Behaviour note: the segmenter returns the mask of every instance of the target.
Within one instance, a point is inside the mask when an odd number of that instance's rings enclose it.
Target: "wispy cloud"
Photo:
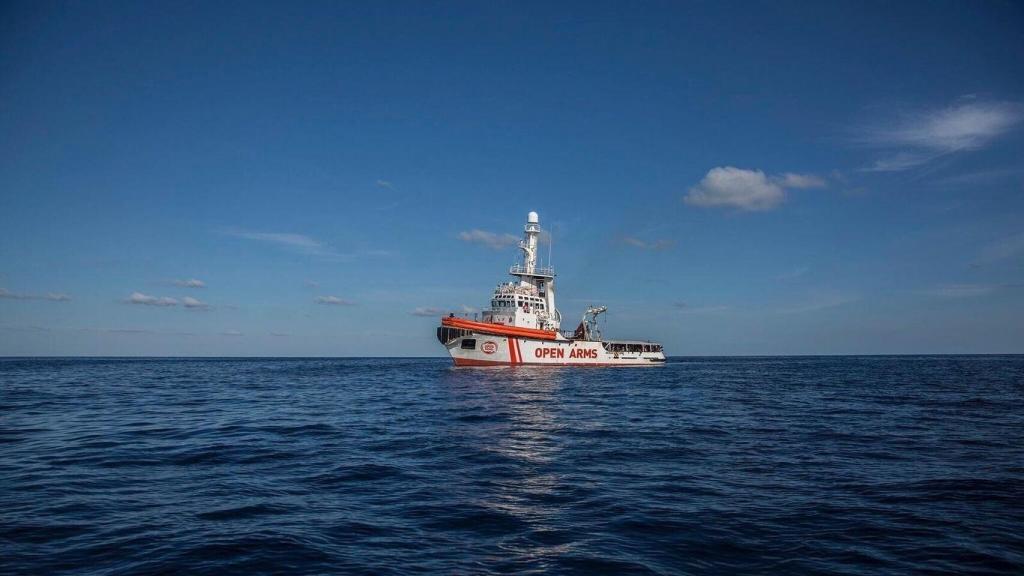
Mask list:
[[[335,261],[348,262],[360,258],[389,257],[394,255],[394,251],[379,249],[358,250],[350,252],[340,252],[326,243],[304,234],[273,232],[259,232],[239,230],[225,230],[223,234],[233,237],[260,242],[290,251]]]
[[[53,330],[48,327],[36,325],[0,325],[0,329],[1,329],[19,332],[50,332]]]
[[[425,317],[436,317],[441,316],[446,312],[443,309],[434,307],[416,307],[410,314],[414,316]]]
[[[1024,232],[1020,232],[992,243],[983,248],[975,264],[976,265],[984,265],[1012,259],[1016,257],[1024,255]]]
[[[189,279],[176,279],[171,282],[175,286],[185,288],[205,288],[207,284],[203,281],[195,278]]]
[[[923,291],[928,295],[946,298],[970,298],[984,296],[990,294],[996,290],[997,286],[981,284],[949,284],[936,287]]]
[[[327,295],[325,296],[317,296],[314,300],[315,303],[325,305],[347,306],[354,305],[355,302],[332,295]]]
[[[810,174],[785,173],[776,177],[775,180],[782,188],[805,189],[822,188],[827,187],[827,182],[822,178],[818,176]]]
[[[775,279],[779,281],[785,281],[794,280],[802,277],[806,275],[809,270],[809,268],[805,266],[801,266],[788,271],[783,273],[776,276]]]
[[[193,332],[184,332],[164,331],[148,329],[130,328],[86,328],[82,331],[121,335],[149,335],[172,336],[196,336],[197,334]]]
[[[467,231],[463,231],[458,234],[458,238],[465,242],[479,244],[495,250],[504,249],[518,244],[518,238],[510,234],[502,234],[476,229]]]
[[[232,330],[227,330],[220,332],[220,335],[233,337],[237,337],[244,336],[242,332],[237,330],[231,329]]]
[[[229,236],[262,242],[311,254],[334,254],[333,250],[324,243],[304,234],[276,232],[261,232],[230,230],[223,233]]]
[[[140,292],[133,292],[129,297],[124,300],[125,303],[139,305],[169,307],[177,306],[180,302],[176,299],[171,297],[160,297],[148,295]]]
[[[60,302],[66,302],[72,300],[69,295],[62,293],[29,294],[25,293],[17,293],[11,292],[4,288],[0,288],[0,298],[4,299],[21,300],[38,300]]]
[[[303,285],[307,288],[318,288],[320,287],[320,283],[316,281],[310,280],[306,280]]]
[[[623,243],[630,246],[646,250],[664,250],[670,248],[674,243],[674,241],[669,239],[661,239],[650,241],[645,241],[634,237],[626,236],[621,239]]]
[[[860,129],[854,141],[859,144],[891,151],[889,155],[876,161],[864,170],[878,172],[902,171],[922,165],[940,156],[953,153],[980,149],[990,144],[993,140],[1017,127],[1024,118],[1024,106],[1014,102],[987,102],[970,98],[945,108],[925,110],[905,113],[895,119],[884,119],[873,125]]]
[[[683,200],[688,204],[701,207],[730,207],[750,211],[761,211],[773,209],[785,200],[785,189],[794,189],[819,188],[827,186],[826,181],[818,176],[807,174],[786,173],[775,176],[768,176],[763,171],[737,168],[732,166],[722,166],[711,169],[698,184],[690,188]]]
[[[393,189],[394,187],[393,183],[387,180],[379,179],[375,181],[375,185],[380,188]]]
[[[692,306],[685,302],[677,302],[672,305],[681,313],[688,314],[711,314],[729,311],[733,307],[724,305],[716,305]]]
[[[470,314],[474,314],[480,312],[480,309],[464,304],[461,307],[462,312],[465,313]]]
[[[811,293],[805,301],[794,305],[777,309],[776,312],[780,314],[796,314],[812,312],[839,307],[848,304],[862,300],[859,296],[833,291],[820,291]]]

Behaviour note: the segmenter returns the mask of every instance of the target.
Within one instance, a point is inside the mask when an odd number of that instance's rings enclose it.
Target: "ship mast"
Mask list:
[[[535,273],[536,267],[538,238],[540,233],[539,220],[539,215],[532,211],[528,213],[527,223],[524,228],[524,239],[520,242],[519,246],[523,253],[524,266],[526,274],[531,275]],[[523,280],[524,284],[529,284],[524,277]]]
[[[514,265],[510,270],[510,274],[519,278],[521,287],[536,291],[536,295],[544,300],[544,311],[538,315],[538,321],[545,329],[558,330],[560,325],[561,316],[555,306],[554,271],[550,264],[541,268],[537,264],[538,248],[540,233],[539,217],[536,212],[532,211],[527,214],[527,221],[524,227],[524,236],[518,245],[523,254],[522,264]]]

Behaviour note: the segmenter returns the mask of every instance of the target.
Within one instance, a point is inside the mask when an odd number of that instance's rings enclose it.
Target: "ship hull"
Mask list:
[[[516,366],[525,365],[548,366],[646,366],[663,364],[665,360],[664,352],[646,351],[624,352],[609,352],[601,342],[592,341],[560,339],[554,340],[468,331],[462,335],[446,343],[446,347],[456,366]]]

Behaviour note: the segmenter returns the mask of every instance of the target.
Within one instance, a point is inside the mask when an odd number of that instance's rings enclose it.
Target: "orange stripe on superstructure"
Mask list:
[[[463,329],[488,334],[508,336],[515,336],[546,340],[553,340],[557,339],[557,331],[543,330],[510,326],[485,322],[480,322],[468,320],[460,318],[447,317],[442,319],[442,325],[449,327]]]

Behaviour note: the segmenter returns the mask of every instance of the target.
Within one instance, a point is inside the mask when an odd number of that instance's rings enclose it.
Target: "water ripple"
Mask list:
[[[424,574],[721,574],[1024,573],[1024,356],[976,357],[692,358],[649,369],[452,369],[444,359],[0,359],[0,574],[321,573]]]

